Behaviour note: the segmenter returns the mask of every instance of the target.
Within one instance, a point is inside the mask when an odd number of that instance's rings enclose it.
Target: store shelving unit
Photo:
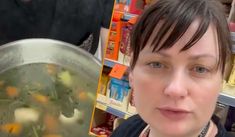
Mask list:
[[[119,110],[109,106],[106,104],[102,102],[98,101],[96,103],[96,108],[97,108],[104,111],[119,117],[120,118],[128,119],[127,118],[129,117],[133,115],[133,114]]]
[[[109,59],[105,58],[104,61],[104,65],[111,68],[116,64],[123,64],[120,62]]]
[[[126,12],[120,11],[115,11],[118,12],[123,13],[124,14],[123,19],[125,20],[129,20],[130,18],[138,16],[137,14],[134,14]]]
[[[225,93],[220,93],[220,95],[218,99],[218,103],[219,102],[226,105],[235,107],[235,97],[227,94]]]
[[[91,132],[89,132],[89,136],[90,134],[92,137],[96,137],[99,136]]]

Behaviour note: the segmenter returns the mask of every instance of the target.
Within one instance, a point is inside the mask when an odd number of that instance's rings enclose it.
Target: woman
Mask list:
[[[159,0],[145,11],[133,30],[131,41],[132,60],[130,65],[131,69],[129,77],[129,81],[134,93],[134,101],[138,114],[130,118],[116,129],[113,133],[112,137],[202,137],[231,137],[219,122],[218,117],[212,116],[216,105],[217,99],[222,88],[222,82],[225,71],[225,67],[231,56],[231,47],[230,36],[225,16],[223,14],[222,6],[214,0]]]

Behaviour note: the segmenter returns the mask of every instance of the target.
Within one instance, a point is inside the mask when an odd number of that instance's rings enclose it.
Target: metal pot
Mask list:
[[[58,120],[62,117],[66,117],[69,122],[65,123],[60,126],[59,131],[53,131],[53,134],[57,134],[61,136],[66,137],[88,136],[90,120],[92,114],[95,98],[99,75],[101,68],[101,64],[94,56],[83,50],[70,44],[63,42],[54,40],[46,39],[25,39],[6,44],[0,47],[0,94],[5,94],[6,89],[7,85],[1,89],[1,76],[3,79],[3,74],[9,70],[22,66],[29,64],[42,63],[51,64],[55,64],[57,65],[73,71],[74,72],[80,72],[77,74],[83,74],[87,77],[85,78],[81,75],[81,81],[84,85],[88,85],[91,87],[89,92],[86,96],[90,97],[89,105],[84,102],[75,112],[76,104],[68,104],[67,102],[71,101],[71,97],[66,98],[64,94],[62,95],[60,100],[56,103],[60,108],[62,113],[58,115],[58,119],[54,118]],[[5,121],[0,124],[0,129],[2,125],[3,126],[12,122],[14,123],[14,116],[16,112],[14,110],[10,112],[10,109],[7,108],[8,104],[15,104],[11,102],[18,98],[9,98],[10,101],[5,104],[0,100],[0,107],[5,106],[0,113],[0,120],[5,119]],[[31,131],[25,130],[24,131],[22,127],[22,132],[17,135],[12,135],[13,136],[26,136],[24,137],[31,136],[43,136],[45,132],[49,132],[42,128],[37,131],[39,131],[38,135],[33,135],[35,131],[39,126]],[[75,116],[74,112],[79,115],[83,117],[83,121],[79,123],[79,119],[75,119],[72,122],[70,116],[79,117]],[[39,117],[38,119],[39,123],[43,123],[43,116],[46,111],[44,111],[39,113]],[[28,100],[31,95],[32,91],[26,94],[22,93],[21,94],[27,96],[20,100],[22,101]],[[0,136],[12,136],[7,130],[5,134],[0,131]],[[4,119],[3,113],[8,116],[13,116],[8,122],[5,117]],[[22,104],[20,105],[16,105],[15,108],[22,108]],[[42,79],[44,77],[38,74],[37,77],[31,77],[37,79],[39,75]],[[26,104],[31,105],[30,99]],[[79,113],[83,110],[83,114]],[[57,123],[64,123],[60,121]],[[52,93],[46,93],[49,95]],[[68,118],[67,116],[62,114],[67,114]],[[0,97],[5,100],[7,99]],[[33,73],[29,75],[34,75]],[[90,107],[85,107],[88,105]],[[4,108],[6,111],[4,112]],[[35,126],[35,120],[34,123]]]
[[[21,40],[9,43],[2,46],[0,46],[0,73],[10,68],[25,64],[34,63],[54,63],[71,68],[81,69],[81,71],[83,71],[92,77],[92,79],[97,79],[99,76],[99,70],[101,69],[101,65],[100,61],[95,58],[95,57],[81,49],[71,44],[55,40],[47,39],[24,39],[26,40]]]

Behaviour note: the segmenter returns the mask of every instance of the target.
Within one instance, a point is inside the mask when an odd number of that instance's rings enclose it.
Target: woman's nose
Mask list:
[[[181,99],[185,97],[185,95],[186,97],[188,93],[188,89],[187,87],[189,86],[187,82],[187,76],[182,72],[176,72],[174,73],[170,76],[169,77],[168,81],[166,81],[166,86],[164,90],[164,94],[171,98],[177,99]]]

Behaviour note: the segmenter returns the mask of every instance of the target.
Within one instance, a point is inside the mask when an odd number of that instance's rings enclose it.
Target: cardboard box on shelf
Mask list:
[[[102,104],[107,104],[108,103],[107,98],[107,96],[102,94],[97,94],[97,99],[95,99],[99,102],[104,103]]]
[[[231,96],[234,96],[235,98],[235,85],[231,85],[231,84],[225,82],[224,81],[223,86],[222,92],[227,94]]]
[[[121,37],[119,49],[118,61],[125,65],[129,65],[130,61],[130,33],[133,27],[133,25],[129,23],[128,22],[128,21],[123,20],[122,22]]]
[[[107,88],[107,95],[108,99],[107,102],[108,106],[109,106],[118,110],[123,111],[121,112],[125,112],[127,111],[127,107],[129,102],[130,90],[129,83],[127,81],[123,80],[115,79],[116,78],[111,78],[109,88]]]
[[[113,16],[113,17],[111,25],[111,29],[109,38],[105,57],[113,60],[117,60],[118,58],[118,54],[120,41],[121,25],[121,18],[123,17],[123,13],[117,12],[114,11]]]
[[[99,83],[99,88],[98,93],[104,95],[106,95],[107,83],[108,85],[109,78],[108,74],[102,73],[101,77],[101,81]]]
[[[133,14],[141,14],[144,9],[146,2],[145,4],[145,0],[131,0],[131,2],[129,8],[129,12]]]
[[[130,8],[130,5],[132,0],[116,0],[116,2],[114,6],[114,10],[124,12],[129,12]]]
[[[124,54],[119,50],[118,58],[118,62],[119,62],[127,66],[131,65],[130,64],[131,59],[130,56]]]
[[[109,81],[109,77],[108,74],[102,73],[100,83],[99,81],[99,86],[97,87],[99,87],[96,100],[103,103],[104,104],[108,103],[107,102],[107,98],[106,96],[107,86]]]
[[[235,65],[232,66],[232,69],[228,80],[228,84],[233,85],[235,86]],[[235,58],[233,58],[233,65],[235,63]]]

